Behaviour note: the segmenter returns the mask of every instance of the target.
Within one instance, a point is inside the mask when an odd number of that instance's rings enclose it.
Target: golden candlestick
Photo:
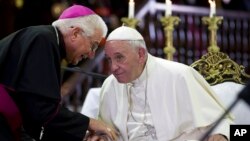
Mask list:
[[[140,21],[134,18],[130,18],[124,17],[122,18],[121,19],[122,23],[126,26],[133,28],[137,28],[136,27],[139,22]]]
[[[173,60],[173,55],[176,51],[176,50],[173,45],[173,36],[174,26],[179,24],[180,20],[180,18],[176,16],[167,16],[169,17],[165,17],[161,18],[161,22],[164,27],[164,31],[166,40],[165,41],[165,45],[164,50],[163,50],[166,55],[166,59],[171,60]]]
[[[218,25],[222,23],[223,17],[219,16],[215,16],[213,17],[203,17],[202,19],[203,23],[208,25],[208,29],[210,33],[209,39],[209,43],[208,52],[219,52],[220,50],[220,49],[217,45],[217,33]]]

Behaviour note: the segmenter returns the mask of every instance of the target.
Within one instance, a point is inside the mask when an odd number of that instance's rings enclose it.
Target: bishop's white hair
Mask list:
[[[90,36],[94,34],[94,31],[98,29],[102,30],[102,35],[104,38],[107,34],[108,29],[107,26],[103,20],[99,15],[93,14],[91,15],[81,17],[65,19],[59,19],[53,22],[52,25],[59,28],[62,33],[67,33],[70,27],[80,27],[84,32],[87,36]]]

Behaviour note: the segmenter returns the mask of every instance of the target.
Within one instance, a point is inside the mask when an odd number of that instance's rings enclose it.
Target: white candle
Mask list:
[[[166,2],[165,16],[167,17],[172,15],[172,2],[169,0],[164,1]]]
[[[210,17],[213,17],[216,13],[216,7],[215,0],[209,0],[210,6]]]
[[[135,5],[134,0],[130,0],[129,3],[129,9],[128,18],[134,18],[134,9]]]

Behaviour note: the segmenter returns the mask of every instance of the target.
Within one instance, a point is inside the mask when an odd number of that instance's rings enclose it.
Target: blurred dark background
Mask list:
[[[90,7],[104,18],[110,29],[112,29],[120,25],[120,17],[126,17],[128,12],[128,0],[0,0],[0,16],[2,19],[0,23],[0,39],[13,32],[21,28],[34,25],[50,24],[56,19],[63,9],[73,4],[81,4]],[[250,11],[250,0],[216,0],[216,5],[217,9],[225,9],[237,11]],[[172,4],[182,5],[186,5],[202,7],[209,7],[208,0],[172,0]],[[135,11],[137,11],[142,5],[149,0],[135,0]],[[157,2],[165,3],[165,0],[157,0]]]

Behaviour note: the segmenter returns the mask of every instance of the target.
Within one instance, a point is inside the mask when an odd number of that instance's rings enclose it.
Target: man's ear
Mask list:
[[[75,39],[80,35],[83,33],[82,29],[78,27],[72,27],[71,30],[71,39]]]
[[[143,48],[139,48],[139,52],[138,50],[139,55],[140,63],[144,62],[146,55],[146,50]]]

